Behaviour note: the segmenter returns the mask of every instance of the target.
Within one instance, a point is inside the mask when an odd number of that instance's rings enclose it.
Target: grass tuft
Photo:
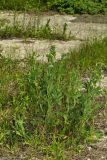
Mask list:
[[[6,38],[4,39],[11,38],[26,38],[24,39],[31,38],[44,39],[55,40],[59,40],[68,41],[76,38],[70,33],[72,32],[67,33],[67,24],[65,23],[62,29],[59,30],[57,27],[52,29],[52,27],[50,25],[50,18],[45,25],[41,25],[37,23],[36,21],[34,25],[29,23],[27,24],[25,24],[26,22],[23,24],[21,24],[15,21],[11,26],[11,24],[9,25],[5,23],[2,22],[6,22],[2,20],[0,21],[2,25],[0,27],[0,38]],[[16,17],[15,18],[16,20]]]

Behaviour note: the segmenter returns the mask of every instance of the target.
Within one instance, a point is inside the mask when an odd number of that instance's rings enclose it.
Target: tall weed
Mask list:
[[[1,135],[1,139],[0,143],[6,145],[12,145],[15,143],[25,143],[29,137],[35,136],[35,128],[39,137],[41,134],[41,129],[45,131],[43,133],[46,137],[47,141],[52,138],[53,135],[61,137],[62,141],[65,136],[72,141],[76,143],[84,142],[91,133],[93,119],[97,109],[98,111],[99,106],[95,100],[97,96],[101,94],[101,89],[97,85],[101,78],[101,72],[102,68],[100,64],[97,64],[94,70],[90,70],[89,80],[84,84],[81,75],[80,71],[75,68],[67,69],[68,65],[65,61],[65,57],[61,58],[60,63],[55,61],[55,56],[56,54],[54,45],[51,47],[50,53],[47,58],[48,58],[48,62],[46,64],[42,64],[36,61],[34,55],[29,57],[25,63],[24,61],[24,68],[20,67],[20,62],[12,60],[7,58],[1,57],[0,78],[1,85],[0,88],[0,112],[1,118],[0,125],[1,129],[0,131]]]

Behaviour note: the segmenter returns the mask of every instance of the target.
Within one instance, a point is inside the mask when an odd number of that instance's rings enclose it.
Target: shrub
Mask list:
[[[51,7],[54,9],[56,8],[58,11],[63,12],[69,13],[72,14],[72,13],[79,14],[85,14],[83,13],[93,14],[106,13],[107,9],[107,4],[106,0],[101,1],[87,0],[61,0],[61,1],[59,0],[57,1],[55,1],[52,5]],[[51,6],[51,3],[50,4]]]
[[[64,12],[72,14],[73,13],[77,14],[81,14],[85,13],[92,14],[107,13],[107,1],[105,0],[52,0],[54,1],[50,0],[1,0],[0,3],[0,9],[18,10],[24,10],[37,11],[42,9],[43,10],[47,8],[56,10],[60,12]]]

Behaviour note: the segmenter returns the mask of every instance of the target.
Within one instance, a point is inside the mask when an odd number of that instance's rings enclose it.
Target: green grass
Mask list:
[[[102,39],[104,40],[99,40],[95,39],[90,41],[91,42],[84,43],[80,49],[79,48],[79,52],[78,50],[72,51],[71,52],[65,59],[65,63],[68,63],[70,67],[74,66],[78,67],[78,68],[82,73],[85,72],[91,68],[94,68],[95,64],[101,62],[102,64],[103,62],[106,67],[107,63],[107,53],[106,55],[107,47],[107,38]]]
[[[104,103],[97,101],[97,97],[101,96],[103,93],[99,86],[96,85],[101,79],[102,70],[106,68],[107,64],[107,38],[103,39],[105,40],[92,42],[83,45],[79,51],[74,51],[62,57],[61,60],[57,61],[55,59],[56,52],[54,46],[51,47],[49,55],[47,57],[49,62],[41,64],[37,61],[35,54],[32,55],[23,60],[13,60],[8,57],[6,58],[1,55],[0,60],[0,142],[1,148],[4,147],[11,148],[15,146],[20,147],[25,147],[30,146],[35,148],[37,152],[42,152],[44,156],[53,157],[53,159],[60,160],[65,159],[65,152],[69,147],[81,145],[92,140],[95,134],[93,121],[99,108],[105,105]],[[83,82],[84,77],[88,77],[89,79],[86,83]]]
[[[46,9],[46,4],[47,3],[43,2],[43,0],[1,0],[0,3],[0,9],[3,10],[14,10],[21,11],[25,10],[30,11],[37,11],[42,9]]]
[[[72,35],[71,32],[67,33],[67,24],[65,23],[62,28],[63,29],[58,29],[58,27],[52,29],[52,27],[50,25],[50,19],[46,21],[48,22],[44,25],[39,24],[38,20],[35,20],[35,22],[33,25],[33,21],[31,25],[30,21],[27,25],[25,21],[24,24],[20,24],[22,23],[16,21],[17,17],[14,17],[15,20],[14,20],[13,24],[9,24],[9,26],[6,21],[2,19],[0,22],[1,23],[0,30],[0,37],[1,39],[5,38],[3,39],[14,38],[31,38],[42,39],[57,40],[61,40],[66,41],[70,40],[75,39],[75,36]]]

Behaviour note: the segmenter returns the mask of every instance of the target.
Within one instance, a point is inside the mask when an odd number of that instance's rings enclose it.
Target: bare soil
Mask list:
[[[7,40],[0,39],[0,48],[2,52],[3,55],[7,54],[11,54],[11,56],[16,57],[22,58],[26,56],[27,54],[32,52],[36,52],[40,57],[39,59],[46,59],[46,54],[48,54],[50,49],[51,45],[55,45],[56,46],[56,50],[57,58],[61,58],[60,57],[63,53],[67,53],[70,49],[78,48],[80,44],[89,39],[98,38],[102,38],[107,35],[107,19],[106,21],[107,16],[96,16],[98,17],[86,15],[88,16],[80,16],[64,15],[60,15],[56,13],[51,15],[47,14],[37,16],[37,15],[32,14],[28,14],[16,12],[15,13],[11,12],[0,12],[0,20],[4,20],[5,24],[11,25],[17,22],[22,25],[28,25],[28,24],[32,25],[39,22],[40,26],[46,24],[48,19],[50,19],[50,26],[54,29],[58,30],[59,32],[62,30],[65,23],[67,24],[67,33],[71,32],[71,34],[76,38],[68,42],[63,41],[59,41],[57,40],[53,41],[45,40],[31,39],[26,41],[26,44],[23,39],[5,39]]]
[[[37,59],[41,60],[46,61],[46,56],[49,52],[52,45],[53,47],[53,44],[56,48],[56,59],[60,59],[62,54],[70,52],[68,51],[75,48],[78,48],[81,42],[78,40],[66,41],[68,42],[55,40],[54,41],[44,40],[40,40],[30,39],[26,41],[25,41],[22,39],[6,39],[4,40],[0,40],[0,48],[2,55],[7,56],[11,56],[12,58],[16,58],[20,59],[26,57],[28,55],[33,53],[34,51],[37,55]]]

